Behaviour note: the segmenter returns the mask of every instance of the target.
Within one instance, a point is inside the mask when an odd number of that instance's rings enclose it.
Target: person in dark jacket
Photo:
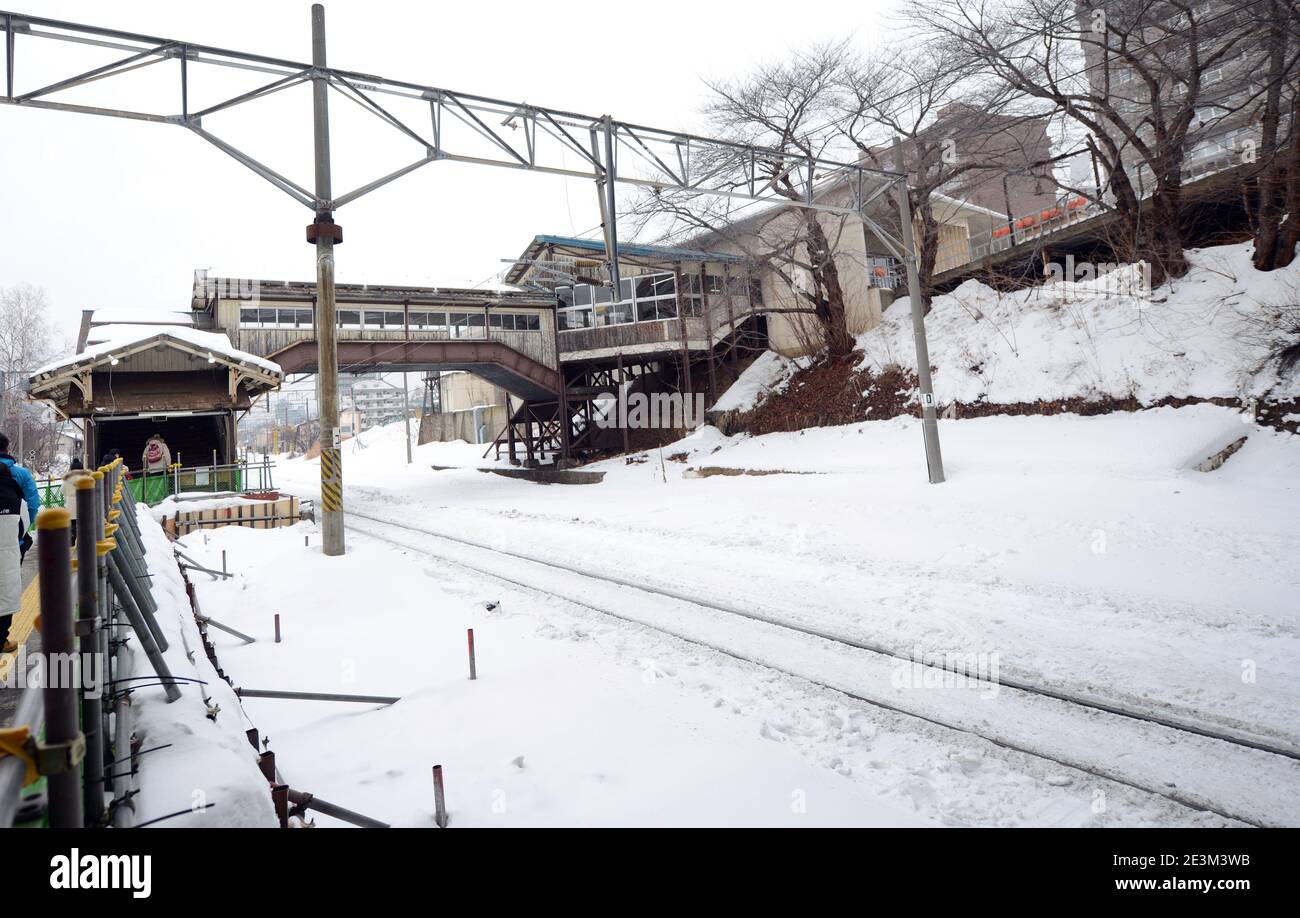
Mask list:
[[[8,452],[10,441],[6,434],[0,432],[0,464],[6,465],[20,488],[28,507],[29,523],[33,526],[41,507],[41,500],[34,478],[29,470],[18,464],[17,460]],[[32,546],[32,537],[19,524],[19,540],[21,547],[21,556],[25,557],[27,550]]]
[[[22,507],[25,499],[29,496],[16,471],[30,475],[20,466],[14,465],[12,458],[5,456],[8,461],[0,460],[0,653],[13,653],[19,645],[8,637],[13,616],[20,609],[22,592],[22,575],[21,571]],[[7,447],[7,439],[0,433],[0,439]],[[35,493],[34,480],[30,490]],[[39,495],[36,505],[39,510]]]

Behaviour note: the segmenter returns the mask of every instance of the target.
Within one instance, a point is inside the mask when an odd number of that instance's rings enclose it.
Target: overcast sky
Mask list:
[[[46,289],[58,329],[71,337],[84,307],[186,308],[196,266],[223,276],[305,280],[314,275],[314,259],[303,235],[310,211],[181,127],[3,106],[0,117],[0,286],[26,281]],[[880,42],[896,0],[791,3],[657,0],[654,4],[615,2],[569,8],[492,0],[466,4],[333,0],[326,5],[330,65],[388,77],[673,129],[698,129],[705,78],[735,75],[808,44],[852,35],[866,47]],[[340,282],[471,286],[487,282],[538,233],[578,234],[599,223],[593,183],[465,164],[434,163],[337,212],[346,237],[336,256]],[[300,60],[310,60],[310,2],[228,0],[212,4],[78,0],[14,0],[15,11]],[[311,187],[310,89],[303,85],[207,125],[306,187]],[[336,194],[410,160],[410,142],[331,93]],[[20,94],[124,55],[19,36],[16,60]],[[82,89],[82,100],[124,107],[179,97],[175,62]],[[192,91],[221,99],[223,90],[243,91],[270,78],[234,73],[200,77],[191,69]]]

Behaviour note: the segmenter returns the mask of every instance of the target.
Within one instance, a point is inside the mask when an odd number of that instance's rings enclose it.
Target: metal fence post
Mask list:
[[[82,783],[81,764],[85,750],[84,736],[79,728],[78,670],[79,658],[76,653],[70,571],[69,512],[63,508],[50,508],[40,512],[36,520],[42,649],[46,662],[46,684],[44,690],[46,717],[45,742],[40,746],[43,771],[48,775],[50,826],[56,828],[81,828],[83,824]]]
[[[77,514],[77,544],[76,549],[78,600],[78,629],[83,692],[82,705],[82,731],[86,738],[86,755],[83,766],[85,778],[84,803],[84,824],[90,826],[99,825],[104,809],[104,743],[102,693],[104,689],[105,661],[99,654],[99,639],[103,624],[100,614],[98,555],[96,523],[96,481],[89,474],[76,477],[73,498]],[[100,679],[99,686],[86,686],[87,673]]]
[[[97,588],[97,603],[99,611],[100,627],[97,633],[96,646],[104,662],[105,685],[112,685],[114,660],[111,650],[112,616],[111,597],[108,586],[106,554],[112,543],[105,536],[104,504],[106,488],[106,475],[100,468],[91,474],[94,484],[94,516],[93,531],[95,535]],[[105,741],[105,754],[101,762],[109,762],[107,741],[108,713],[106,709],[102,713],[101,727]],[[103,786],[104,794],[113,788],[112,778],[105,775]]]

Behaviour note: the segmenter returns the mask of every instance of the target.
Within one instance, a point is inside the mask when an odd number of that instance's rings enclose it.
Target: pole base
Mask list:
[[[327,510],[322,512],[323,553],[328,556],[338,556],[345,554],[345,545],[343,515],[342,511]]]

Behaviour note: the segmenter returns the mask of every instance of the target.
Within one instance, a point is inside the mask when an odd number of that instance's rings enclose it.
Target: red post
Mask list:
[[[476,668],[475,651],[474,632],[472,628],[467,630],[470,680],[476,680]]]
[[[446,809],[442,765],[436,765],[432,767],[435,798],[435,821],[439,828],[444,828],[449,824]]]
[[[272,784],[271,789],[273,804],[279,823],[280,828],[288,828],[288,785],[282,784]]]

